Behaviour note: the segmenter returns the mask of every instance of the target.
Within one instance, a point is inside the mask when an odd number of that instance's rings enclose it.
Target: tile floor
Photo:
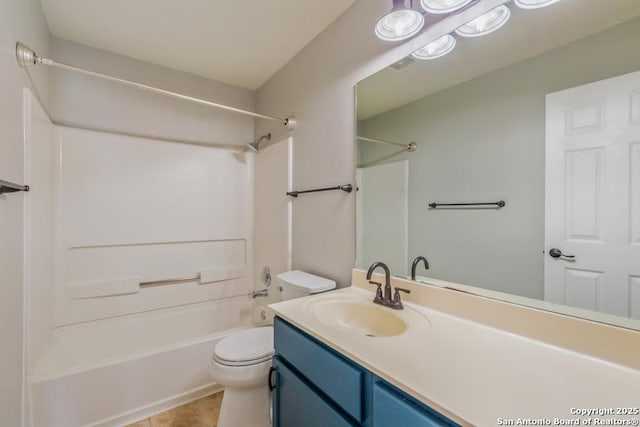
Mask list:
[[[223,392],[219,392],[159,414],[153,416],[149,418],[125,427],[216,427],[221,403],[222,401]]]

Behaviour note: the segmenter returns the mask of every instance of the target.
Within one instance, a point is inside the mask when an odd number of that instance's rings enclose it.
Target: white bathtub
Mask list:
[[[80,324],[57,329],[44,353],[30,374],[30,405],[31,425],[36,427],[117,426],[124,425],[219,390],[209,375],[208,369],[213,347],[217,341],[231,332],[250,326],[251,306],[247,296],[242,296]]]

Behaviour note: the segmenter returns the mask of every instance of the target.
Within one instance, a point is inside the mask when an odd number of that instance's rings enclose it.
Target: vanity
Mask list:
[[[276,355],[274,362],[274,369],[277,374],[274,404],[276,426],[298,426],[303,425],[312,427],[339,426],[384,426],[391,427],[399,425],[408,427],[429,426],[457,426],[457,424],[423,404],[368,370],[340,354],[284,320],[276,318],[274,326]]]
[[[373,304],[374,292],[363,270],[353,269],[352,286],[318,295],[270,305],[276,314],[274,371],[270,379],[274,388],[274,425],[279,427],[300,426],[487,426],[532,419],[567,425],[579,418],[575,411],[586,408],[639,407],[640,390],[640,333],[453,290],[392,278],[391,285],[410,289],[412,293],[404,297],[404,310],[395,310]],[[628,414],[625,419],[640,419]]]
[[[359,82],[356,87],[356,260],[349,288],[271,305],[276,314],[275,396],[275,426],[353,426],[640,425],[640,70],[637,41],[640,37],[640,6],[637,0],[606,1],[563,1],[535,10],[510,6],[512,22],[488,37],[465,39],[456,32],[456,49],[443,58],[421,61],[419,55],[403,58]],[[372,303],[382,296],[361,270],[376,266],[382,260],[393,287],[408,290],[402,311]],[[454,14],[404,45],[413,49],[457,28]],[[377,276],[371,282],[383,283],[386,277]],[[391,307],[388,288],[383,296]]]

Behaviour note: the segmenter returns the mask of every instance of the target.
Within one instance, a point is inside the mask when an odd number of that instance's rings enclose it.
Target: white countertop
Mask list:
[[[578,416],[570,412],[574,409],[640,407],[640,371],[572,351],[432,309],[427,306],[405,302],[405,310],[389,310],[403,319],[409,327],[403,334],[389,337],[371,337],[355,335],[325,324],[308,307],[314,300],[331,298],[370,302],[375,294],[354,286],[323,294],[277,303],[270,306],[276,314],[438,411],[464,425],[492,426],[500,425],[500,420],[536,419],[547,418],[553,426],[554,418],[574,419]],[[627,416],[615,415],[590,416],[602,421],[611,418],[640,420],[640,415]]]

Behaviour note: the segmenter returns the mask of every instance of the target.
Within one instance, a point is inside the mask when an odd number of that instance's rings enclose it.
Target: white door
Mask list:
[[[408,265],[408,159],[397,162],[357,169],[357,186],[358,186],[356,224],[357,234],[356,265],[360,268],[367,269],[373,262],[381,261],[388,265],[393,275],[407,275]]]
[[[547,95],[546,102],[546,232],[545,269],[545,300],[626,317],[640,318],[640,71]],[[576,258],[551,256],[553,248]]]

